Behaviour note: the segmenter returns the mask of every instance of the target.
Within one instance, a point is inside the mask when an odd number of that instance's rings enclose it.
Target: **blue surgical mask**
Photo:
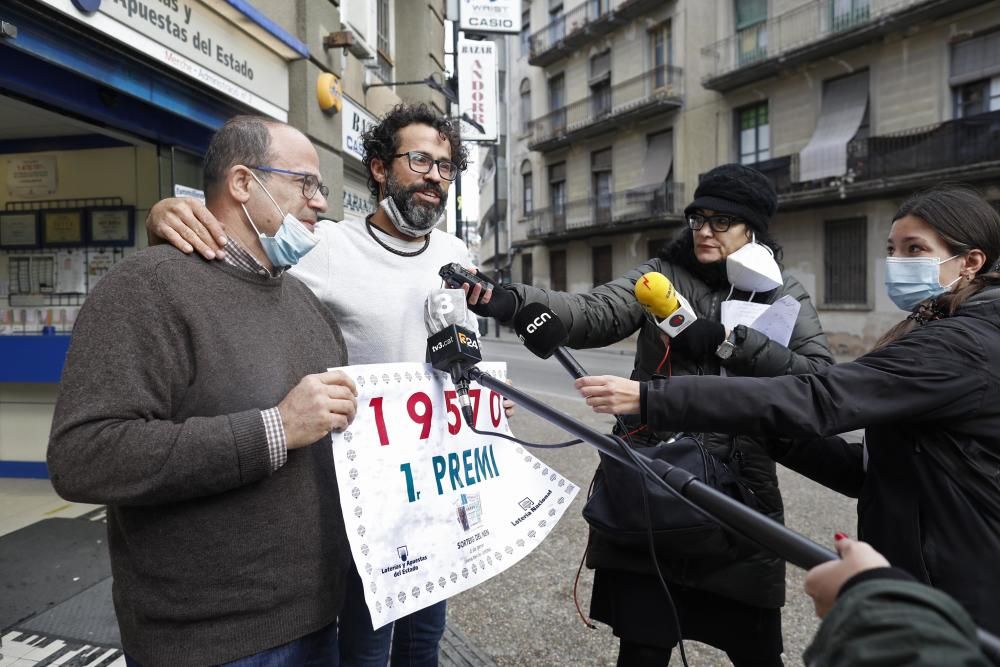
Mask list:
[[[921,302],[945,292],[958,281],[958,278],[947,285],[940,285],[940,265],[959,256],[955,255],[944,260],[934,257],[886,257],[885,282],[888,295],[895,305],[904,311],[911,311]]]
[[[273,237],[269,237],[261,233],[256,227],[245,206],[241,204],[249,222],[258,235],[264,251],[274,267],[283,267],[294,266],[304,256],[315,247],[318,242],[318,237],[307,228],[303,223],[290,213],[283,214],[280,207],[257,177],[251,170],[251,174],[283,217],[281,225]]]

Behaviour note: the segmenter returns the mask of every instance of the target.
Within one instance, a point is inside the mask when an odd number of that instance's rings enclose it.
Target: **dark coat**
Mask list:
[[[639,332],[632,379],[649,380],[666,353],[660,330],[650,321],[634,294],[635,283],[647,272],[661,272],[670,279],[676,290],[689,301],[699,317],[719,321],[721,305],[731,291],[720,266],[722,279],[713,280],[714,288],[683,266],[656,257],[586,294],[570,294],[514,284],[519,303],[536,302],[548,305],[565,324],[569,332],[568,347],[589,348],[606,346]],[[794,278],[786,276],[783,287],[766,294],[756,295],[755,302],[770,303],[788,293],[800,302],[801,308],[788,348],[752,329],[724,365],[729,375],[771,376],[792,373],[811,373],[834,363],[815,310],[806,291]],[[784,603],[784,562],[778,559],[759,554],[736,561],[730,555],[699,563],[662,556],[661,565],[668,577],[678,583],[701,588],[757,606],[776,608]],[[733,463],[775,520],[783,520],[782,505],[774,463],[758,438],[722,435],[705,428],[704,444],[713,454]],[[628,550],[592,535],[587,566],[654,573],[647,550]],[[719,359],[692,359],[672,350],[670,364],[672,375],[720,374]],[[648,432],[636,444],[653,444],[672,435],[672,431]],[[733,297],[745,299],[751,295],[737,292]],[[637,417],[627,420],[637,424]]]
[[[803,657],[803,662],[809,667],[879,667],[891,665],[906,665],[910,667],[938,667],[942,665],[969,667],[989,667],[991,663],[978,645],[975,624],[956,601],[941,592],[915,582],[892,579],[872,579],[859,584],[842,593],[822,624]]]
[[[683,377],[653,381],[646,387],[648,420],[657,427],[695,429],[710,427],[733,432],[796,437],[804,440],[776,454],[793,467],[838,490],[858,497],[859,534],[896,566],[953,596],[988,631],[1000,633],[1000,606],[996,602],[1000,582],[1000,445],[1000,287],[972,296],[953,316],[920,326],[893,343],[849,363],[836,365],[816,374],[768,379]],[[865,451],[828,436],[867,426]]]

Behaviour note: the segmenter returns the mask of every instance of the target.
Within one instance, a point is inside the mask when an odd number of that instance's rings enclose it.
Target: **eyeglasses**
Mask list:
[[[449,181],[454,181],[458,174],[459,168],[453,161],[441,159],[437,160],[424,153],[417,151],[411,151],[403,153],[392,155],[394,159],[405,156],[407,157],[410,169],[416,173],[425,174],[429,173],[435,164],[442,179]]]
[[[689,228],[696,231],[702,229],[707,222],[713,232],[727,232],[733,224],[742,224],[742,219],[733,216],[725,215],[706,216],[696,213],[691,213],[687,218]]]
[[[329,187],[323,184],[315,175],[308,173],[292,171],[270,167],[260,166],[252,166],[251,169],[271,173],[275,173],[299,177],[302,183],[302,193],[306,200],[310,200],[314,198],[317,192],[321,193],[325,199],[329,194]]]

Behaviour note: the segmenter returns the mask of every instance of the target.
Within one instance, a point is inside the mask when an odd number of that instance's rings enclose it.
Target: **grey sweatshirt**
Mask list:
[[[335,620],[341,602],[349,559],[329,438],[289,453],[287,463],[271,475],[261,410],[273,407],[306,375],[348,363],[343,338],[331,314],[302,283],[292,277],[268,278],[161,246],[140,252],[115,266],[89,296],[76,323],[55,412],[47,457],[53,484],[62,497],[74,501],[107,504],[115,605],[125,650],[145,667],[217,664],[294,640]]]

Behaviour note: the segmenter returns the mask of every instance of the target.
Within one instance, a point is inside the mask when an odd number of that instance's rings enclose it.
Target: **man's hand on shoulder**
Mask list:
[[[357,404],[357,390],[353,381],[343,371],[329,371],[306,376],[295,386],[277,406],[285,433],[287,449],[291,450],[313,444],[330,432],[343,430],[354,420]]]
[[[195,251],[207,259],[221,258],[224,254],[222,248],[226,242],[225,232],[221,224],[200,200],[192,198],[167,198],[156,203],[150,210],[145,223],[149,245],[169,243],[186,254]]]

